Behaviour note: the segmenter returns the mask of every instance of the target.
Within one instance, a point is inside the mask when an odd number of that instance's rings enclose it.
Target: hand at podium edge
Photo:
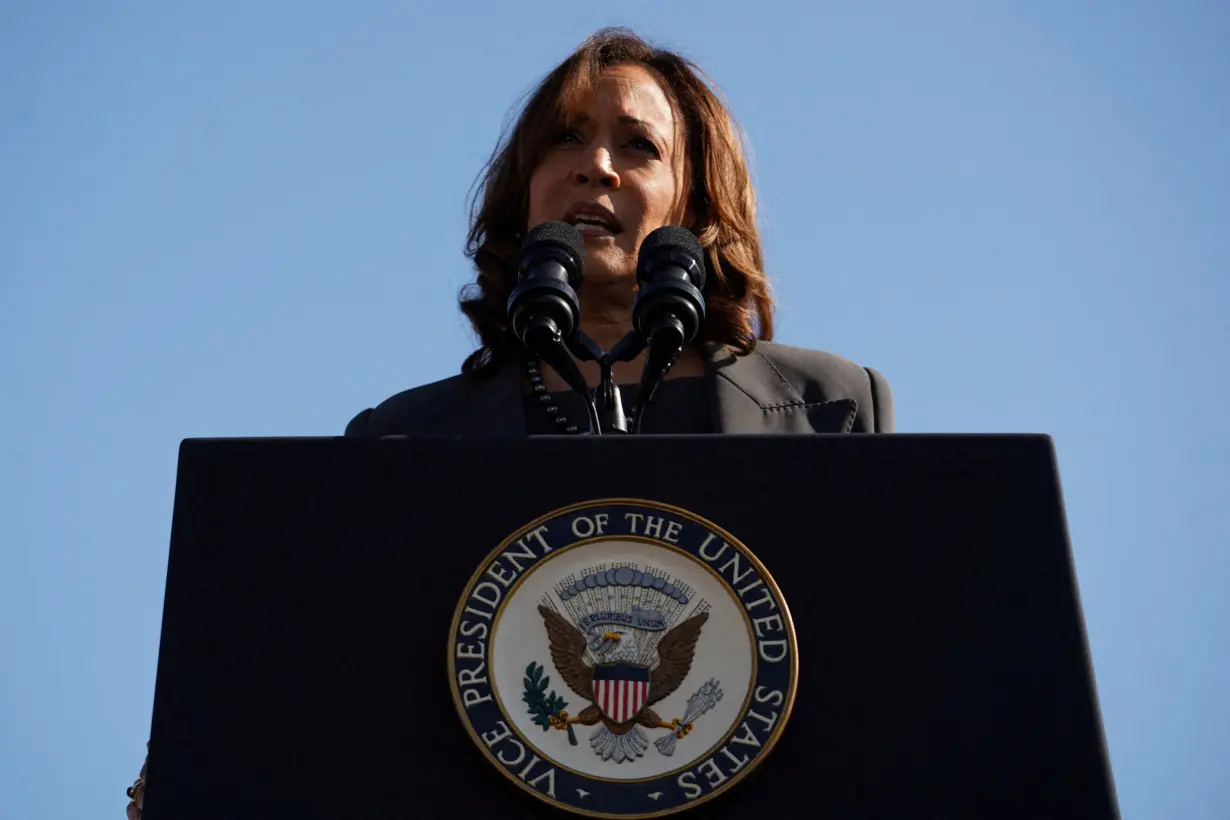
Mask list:
[[[140,770],[138,778],[127,791],[130,801],[126,808],[127,820],[140,820],[142,815],[148,760],[149,741],[146,745],[146,757]]]

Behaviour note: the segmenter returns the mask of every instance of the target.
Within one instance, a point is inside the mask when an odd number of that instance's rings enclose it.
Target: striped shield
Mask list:
[[[593,681],[595,702],[601,711],[616,724],[628,722],[634,719],[645,705],[648,696],[650,673],[648,667],[620,662],[609,665],[596,665],[593,670]]]

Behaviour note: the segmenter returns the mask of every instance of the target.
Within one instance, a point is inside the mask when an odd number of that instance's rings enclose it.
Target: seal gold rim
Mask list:
[[[448,632],[446,650],[450,689],[455,710],[468,735],[485,759],[505,778],[517,785],[518,789],[557,809],[581,816],[604,818],[608,820],[644,820],[678,814],[713,800],[748,778],[774,750],[792,715],[798,686],[799,671],[798,644],[792,615],[776,581],[761,561],[743,542],[728,531],[705,518],[689,511],[663,502],[634,498],[618,497],[579,502],[552,510],[523,525],[486,554],[463,587]],[[777,724],[763,745],[763,750],[737,778],[732,778],[700,797],[663,810],[636,814],[618,814],[579,808],[529,787],[503,766],[484,744],[467,716],[458,684],[453,642],[459,628],[467,599],[465,593],[477,584],[491,562],[514,542],[545,522],[581,510],[603,506],[638,506],[671,513],[708,529],[738,549],[755,569],[772,593],[782,616],[784,629],[791,652],[789,662],[789,682]],[[520,740],[533,747],[515,728],[511,727]],[[656,545],[670,547],[668,544],[652,541]],[[628,540],[621,536],[609,540]],[[504,713],[502,701],[497,706]]]

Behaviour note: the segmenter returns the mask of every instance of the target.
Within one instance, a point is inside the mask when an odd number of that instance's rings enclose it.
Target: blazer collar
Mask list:
[[[746,356],[737,356],[727,348],[709,344],[703,352],[712,385],[714,425],[715,432],[727,434],[782,434],[849,433],[856,417],[857,405],[851,398],[826,401],[807,401],[759,347]]]

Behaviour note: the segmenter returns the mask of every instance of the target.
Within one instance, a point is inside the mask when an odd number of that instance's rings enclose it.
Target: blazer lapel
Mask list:
[[[715,432],[725,434],[787,434],[848,433],[854,422],[858,406],[850,399],[808,402],[763,353],[757,350],[746,356],[736,356],[727,349],[709,345],[705,353],[707,368],[712,385]]]

